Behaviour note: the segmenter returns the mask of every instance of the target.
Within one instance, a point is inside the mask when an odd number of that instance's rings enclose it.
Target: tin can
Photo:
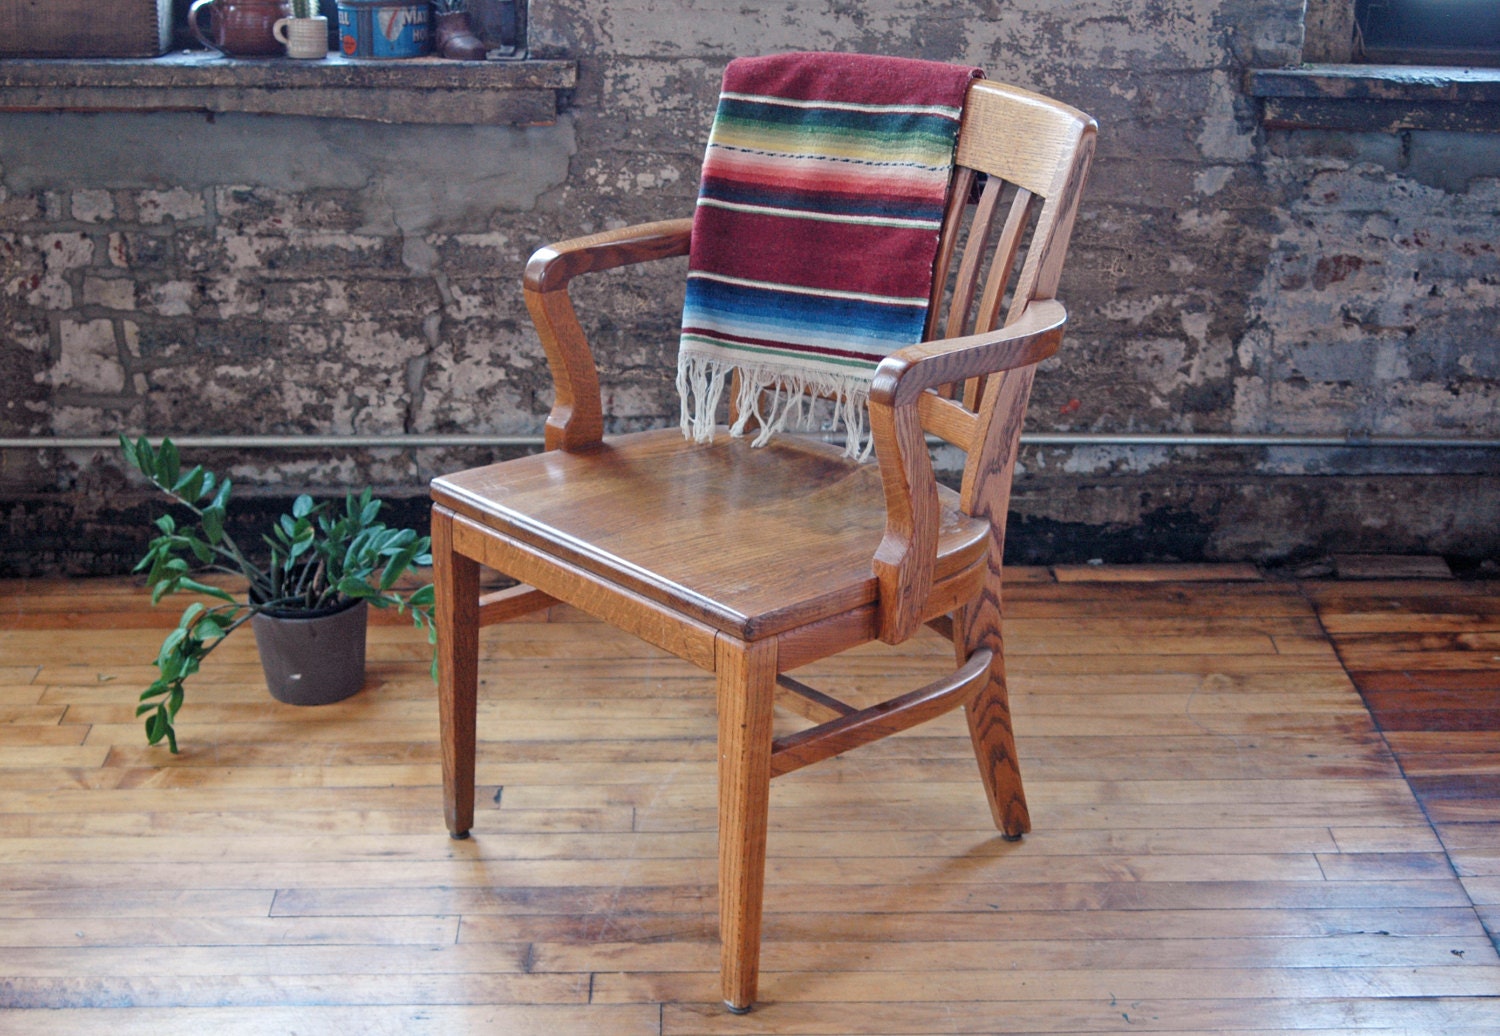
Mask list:
[[[429,45],[428,3],[409,0],[337,0],[340,42],[342,51],[347,57],[384,59],[415,57],[427,53]]]

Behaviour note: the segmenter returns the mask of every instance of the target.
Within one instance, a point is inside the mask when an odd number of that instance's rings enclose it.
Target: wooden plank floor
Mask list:
[[[883,1033],[1438,1033],[1460,1036],[1500,1033],[1500,956],[1484,925],[1500,902],[1500,737],[1493,722],[1500,588],[1493,583],[1314,584],[1257,580],[1252,570],[1018,571],[1009,590],[1009,672],[1036,832],[1017,845],[995,837],[959,716],[780,779],[774,784],[762,1001],[750,1016],[730,1017],[716,1004],[713,687],[701,673],[570,612],[485,632],[479,770],[482,806],[471,841],[450,842],[441,821],[434,693],[420,635],[385,621],[371,629],[370,684],[350,701],[312,710],[278,705],[264,692],[248,636],[210,658],[180,718],[181,756],[145,747],[132,706],[175,609],[154,609],[130,581],[0,582],[0,1033]],[[945,661],[944,644],[929,637],[803,670],[804,680],[853,697],[916,685]],[[1395,716],[1470,716],[1431,735]],[[1401,674],[1416,674],[1416,704],[1400,705]]]
[[[1494,582],[1394,581],[1309,583],[1308,590],[1346,670],[1365,701],[1493,938],[1500,944],[1500,585]]]

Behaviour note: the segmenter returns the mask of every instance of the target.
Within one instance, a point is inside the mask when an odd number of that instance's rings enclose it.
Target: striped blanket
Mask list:
[[[734,61],[728,66],[706,154],[694,222],[678,372],[684,434],[709,442],[726,382],[736,367],[741,375],[735,436],[757,424],[756,446],[781,429],[813,421],[812,397],[834,398],[833,422],[844,427],[851,457],[868,454],[865,412],[869,383],[881,357],[921,339],[961,110],[968,84],[980,70],[923,61],[843,54],[787,54]]]

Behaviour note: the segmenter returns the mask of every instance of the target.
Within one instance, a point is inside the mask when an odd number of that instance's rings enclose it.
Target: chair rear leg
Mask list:
[[[721,637],[717,653],[719,784],[719,881],[722,995],[727,1008],[736,1014],[749,1011],[757,995],[765,866],[776,659],[775,643],[744,645]]]
[[[437,647],[439,668],[439,701],[445,819],[451,838],[467,838],[474,820],[477,699],[479,563],[454,551],[452,513],[441,507],[433,507],[431,536],[436,604]]]
[[[995,825],[1008,840],[1017,840],[1032,829],[1017,757],[1005,670],[998,594],[985,593],[964,611],[955,630],[955,647],[961,661],[978,648],[988,648],[993,654],[988,681],[966,706],[965,712],[977,761]]]

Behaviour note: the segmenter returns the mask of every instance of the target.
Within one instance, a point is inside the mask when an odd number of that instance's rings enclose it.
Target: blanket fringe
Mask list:
[[[764,364],[750,365],[709,356],[694,355],[685,350],[679,356],[677,387],[681,401],[680,423],[684,436],[700,443],[712,442],[725,385],[737,369],[740,376],[735,406],[738,417],[729,430],[732,436],[743,437],[754,422],[753,447],[764,446],[773,436],[786,430],[815,431],[826,418],[834,431],[845,431],[845,456],[864,462],[874,451],[867,420],[868,379]]]

